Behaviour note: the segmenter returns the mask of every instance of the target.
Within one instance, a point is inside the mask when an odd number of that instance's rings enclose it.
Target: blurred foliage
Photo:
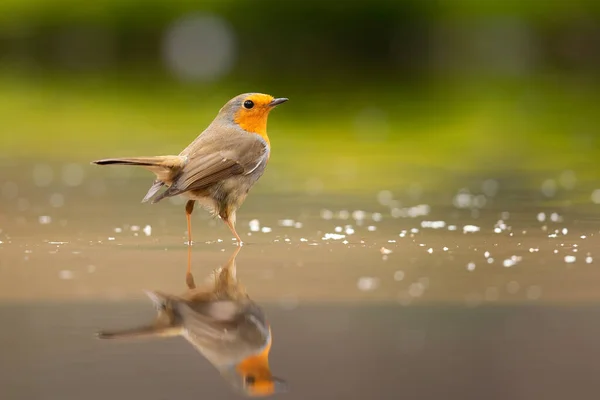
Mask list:
[[[408,80],[423,76],[431,67],[431,48],[439,38],[453,37],[442,31],[449,25],[453,29],[467,28],[466,37],[458,37],[458,41],[473,41],[488,28],[517,22],[517,29],[531,30],[542,38],[535,44],[549,54],[544,61],[548,66],[569,67],[552,58],[561,42],[553,36],[568,36],[570,28],[579,27],[579,36],[597,37],[598,33],[593,27],[586,29],[590,22],[597,22],[600,15],[600,3],[594,0],[574,0],[567,2],[531,0],[490,0],[483,2],[472,0],[351,0],[347,1],[211,0],[200,2],[185,0],[100,0],[90,3],[71,0],[4,0],[0,5],[0,46],[4,53],[20,56],[16,59],[33,61],[37,65],[56,65],[63,51],[55,47],[67,36],[71,36],[73,49],[83,58],[93,58],[102,46],[109,46],[108,52],[112,58],[108,66],[128,68],[135,64],[147,70],[161,69],[158,55],[164,30],[179,18],[196,13],[212,13],[225,19],[234,28],[239,46],[238,62],[232,76],[266,82],[279,78],[322,76],[327,79],[355,80],[372,74],[387,74],[395,79]],[[107,69],[106,63],[98,62],[87,68]],[[507,40],[511,38],[511,32],[497,32]],[[450,51],[461,51],[459,42],[457,48]],[[443,42],[442,46],[454,45]],[[482,24],[473,26],[474,21]]]
[[[167,19],[200,8],[222,12],[227,10],[239,8],[245,11],[251,8],[266,8],[266,6],[277,9],[283,7],[287,10],[304,9],[317,13],[327,11],[341,13],[359,10],[376,10],[402,9],[412,5],[444,16],[455,15],[462,17],[469,16],[495,15],[508,13],[538,20],[550,18],[563,18],[584,12],[600,11],[600,5],[594,0],[549,1],[533,0],[488,0],[484,2],[476,0],[430,0],[426,1],[410,0],[353,0],[343,1],[343,8],[339,2],[314,0],[290,1],[283,2],[275,0],[203,0],[202,2],[186,0],[99,0],[89,3],[73,0],[3,0],[0,4],[0,14],[3,21],[41,21],[54,19],[63,21],[76,20],[99,21],[119,20],[121,16],[130,14],[131,10],[146,11],[137,13],[141,20],[154,16]]]
[[[478,171],[482,174],[507,170],[542,171],[568,169],[576,170],[582,179],[599,177],[592,161],[600,156],[597,108],[600,94],[592,87],[564,82],[558,84],[550,78],[526,82],[465,83],[455,86],[441,83],[426,90],[373,87],[356,92],[337,93],[307,92],[290,86],[272,93],[289,96],[292,100],[272,113],[269,128],[273,148],[272,167],[296,182],[318,176],[330,189],[354,187],[360,181],[363,188],[379,188],[416,180],[424,182],[433,177],[415,175],[417,170]],[[36,157],[83,161],[109,156],[177,153],[208,124],[222,104],[237,91],[235,84],[215,86],[204,91],[170,85],[155,85],[147,90],[124,90],[116,79],[111,85],[104,81],[58,78],[27,81],[13,77],[1,82],[0,107],[5,111],[4,122],[10,131],[0,141],[2,153],[25,158]],[[374,108],[382,112],[383,119],[372,121],[373,131],[356,129],[356,114]],[[408,176],[399,175],[398,171],[412,171]]]

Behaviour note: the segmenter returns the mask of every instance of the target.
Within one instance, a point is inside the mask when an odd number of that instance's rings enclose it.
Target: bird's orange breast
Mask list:
[[[249,110],[243,109],[236,113],[234,121],[237,125],[246,131],[261,136],[270,147],[270,142],[267,133],[267,122],[270,109],[268,108],[258,108]]]
[[[269,359],[268,359],[271,346],[271,340],[269,340],[264,349],[259,353],[255,355],[249,357],[240,362],[237,366],[237,370],[243,375],[250,373],[254,374],[258,377],[264,378],[271,377],[271,374],[269,366]]]
[[[266,391],[272,390],[272,374],[269,365],[269,354],[271,346],[271,337],[268,342],[260,353],[254,355],[246,358],[239,363],[236,368],[239,374],[243,376],[251,375],[255,377],[258,384],[259,384],[255,389],[259,391],[262,389]]]

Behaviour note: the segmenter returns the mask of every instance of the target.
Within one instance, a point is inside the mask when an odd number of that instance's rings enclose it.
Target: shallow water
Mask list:
[[[597,375],[600,370],[600,353],[596,344],[600,331],[598,307],[486,307],[470,310],[460,307],[413,307],[349,305],[328,305],[302,306],[292,310],[282,310],[279,306],[265,305],[275,334],[270,363],[274,373],[288,380],[291,391],[281,397],[293,399],[317,398],[446,399],[536,399],[593,398],[598,388]],[[154,313],[150,305],[126,302],[118,304],[50,304],[6,305],[0,309],[2,320],[12,322],[0,332],[4,361],[0,366],[0,385],[5,399],[156,399],[237,398],[208,363],[181,338],[116,343],[96,340],[91,336],[99,327],[121,327],[126,324],[143,322]]]
[[[460,183],[441,178],[437,188],[402,190],[392,187],[374,194],[278,193],[267,186],[255,190],[238,214],[238,230],[246,242],[237,259],[237,275],[253,298],[265,306],[273,331],[272,367],[277,375],[287,378],[292,388],[289,398],[397,398],[403,396],[420,399],[457,398],[479,399],[588,398],[595,390],[594,378],[600,370],[595,343],[600,327],[597,323],[600,275],[597,253],[600,231],[600,214],[591,200],[594,182],[579,182],[576,188],[541,189],[507,188],[485,177],[465,178]],[[15,399],[124,398],[166,399],[205,396],[236,398],[210,365],[181,338],[146,342],[103,343],[92,335],[99,328],[118,328],[146,321],[154,312],[142,291],[147,288],[175,294],[183,291],[187,252],[185,219],[182,202],[166,201],[153,205],[139,203],[149,183],[146,175],[106,172],[107,177],[85,168],[86,179],[79,179],[77,169],[63,168],[61,179],[33,171],[24,179],[3,177],[0,220],[0,317],[6,323],[0,337],[5,361],[0,367],[1,398]],[[227,227],[199,210],[194,213],[193,268],[197,281],[224,263],[235,249]]]

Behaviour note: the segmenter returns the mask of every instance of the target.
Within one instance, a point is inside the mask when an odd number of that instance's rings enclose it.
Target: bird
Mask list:
[[[239,247],[243,243],[235,228],[237,210],[245,200],[249,191],[263,174],[270,158],[271,149],[267,129],[267,119],[271,110],[289,100],[261,93],[245,93],[232,98],[222,107],[215,118],[199,136],[177,155],[170,155],[143,157],[110,158],[91,161],[98,165],[127,165],[140,166],[154,173],[156,178],[141,202],[156,203],[166,198],[180,195],[188,199],[185,206],[188,236],[188,245],[192,246],[191,216],[196,202],[213,215],[222,219],[232,232]],[[191,254],[188,250],[188,273],[191,267]],[[167,188],[157,195],[163,187]]]
[[[115,339],[182,336],[215,367],[236,392],[249,397],[261,397],[289,391],[286,380],[272,376],[269,364],[269,355],[273,338],[270,326],[262,309],[251,300],[245,289],[236,278],[235,259],[242,246],[238,246],[224,266],[214,271],[205,287],[197,287],[191,272],[186,273],[187,290],[180,296],[170,295],[155,291],[145,291],[157,309],[157,316],[151,324],[135,328],[118,331],[101,331],[96,334],[99,339]]]

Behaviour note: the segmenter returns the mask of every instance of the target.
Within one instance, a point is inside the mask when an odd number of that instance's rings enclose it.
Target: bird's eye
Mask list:
[[[254,106],[254,102],[250,100],[245,100],[243,104],[244,108],[249,109],[253,108]]]
[[[257,379],[253,376],[250,375],[245,377],[245,384],[248,385],[253,385]]]

